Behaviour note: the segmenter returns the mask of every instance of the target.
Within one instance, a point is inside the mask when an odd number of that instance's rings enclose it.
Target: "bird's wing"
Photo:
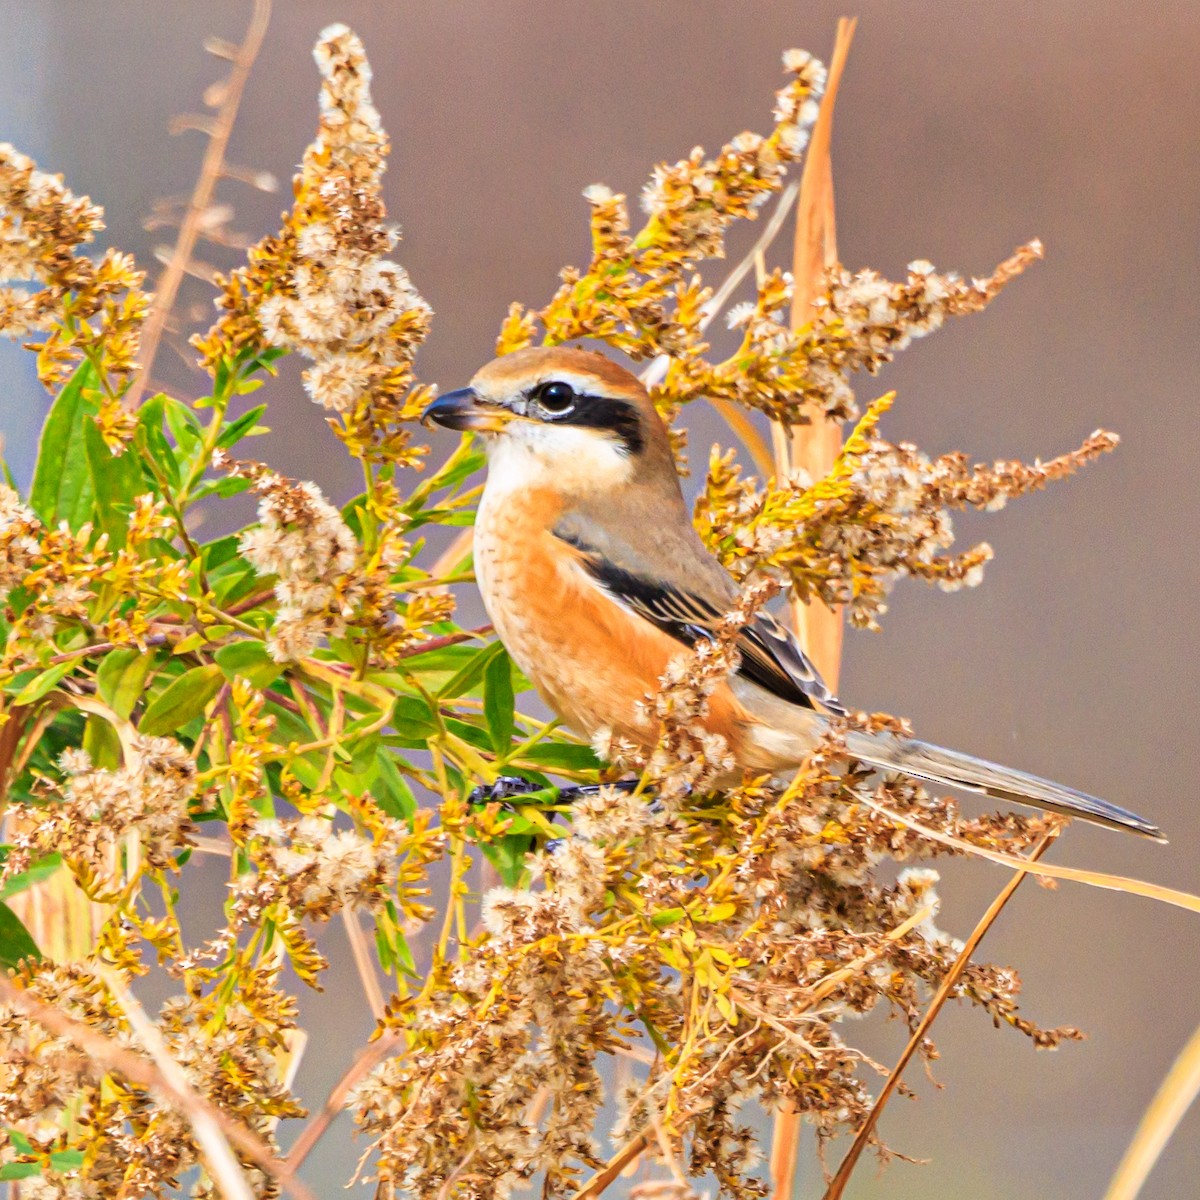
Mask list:
[[[581,564],[603,589],[627,608],[688,647],[715,636],[715,627],[733,606],[732,600],[724,607],[694,591],[621,566],[574,533],[561,533],[557,535],[578,550]],[[734,641],[741,658],[738,673],[749,681],[790,703],[840,714],[846,712],[791,633],[769,613],[761,613],[743,627]],[[736,597],[736,590],[730,587],[731,596]]]

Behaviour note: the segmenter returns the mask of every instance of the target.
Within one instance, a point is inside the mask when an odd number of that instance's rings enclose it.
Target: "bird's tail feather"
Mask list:
[[[854,757],[869,765],[932,783],[960,788],[998,799],[1064,814],[1113,829],[1129,831],[1159,841],[1167,840],[1158,828],[1138,815],[1095,797],[1048,780],[962,753],[916,740],[851,732],[846,737],[847,748]]]

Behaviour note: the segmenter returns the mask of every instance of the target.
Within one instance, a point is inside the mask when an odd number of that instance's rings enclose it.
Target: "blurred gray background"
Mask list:
[[[934,453],[959,448],[980,459],[1057,454],[1102,424],[1123,435],[1121,450],[1069,483],[958,527],[997,549],[983,588],[948,596],[911,584],[895,594],[883,635],[849,634],[841,693],[852,703],[908,715],[925,736],[1065,780],[1156,818],[1173,838],[1167,848],[1080,827],[1052,852],[1057,859],[1200,889],[1195,768],[1200,523],[1193,480],[1200,444],[1195,412],[1200,18],[1193,3],[859,3],[687,0],[560,5],[510,0],[412,4],[279,0],[232,139],[230,159],[277,175],[285,188],[274,196],[226,182],[219,195],[253,239],[276,227],[290,177],[314,128],[317,80],[309,49],[324,24],[344,19],[364,37],[376,73],[375,98],[395,144],[387,200],[407,235],[398,255],[439,315],[419,363],[423,378],[458,387],[486,357],[509,300],[544,303],[560,266],[587,260],[585,185],[600,180],[635,196],[653,163],[767,124],[782,48],[800,44],[827,58],[837,15],[861,16],[839,104],[834,149],[841,256],[849,267],[873,266],[894,277],[914,257],[982,275],[1024,239],[1041,236],[1048,255],[990,309],[917,345],[859,396],[900,390],[884,430]],[[865,1161],[848,1194],[856,1199],[1099,1197],[1154,1089],[1200,1016],[1200,925],[1194,916],[1133,898],[1066,885],[1053,892],[1027,884],[983,945],[987,956],[1020,967],[1030,1017],[1085,1027],[1090,1040],[1046,1055],[967,1009],[949,1009],[937,1023],[939,1091],[913,1070],[918,1102],[894,1101],[881,1126],[886,1141],[930,1166],[893,1165],[881,1179]],[[190,191],[205,144],[199,134],[167,135],[171,115],[201,109],[201,93],[224,69],[200,47],[205,36],[241,37],[249,3],[166,4],[135,0],[1,0],[0,133],[107,208],[110,240],[147,264],[173,231],[141,228],[157,199]],[[301,1091],[318,1104],[370,1029],[338,927],[325,940],[334,964],[325,994],[306,1004],[305,1023],[317,1033],[301,1068]],[[290,370],[267,392],[275,434],[255,451],[342,499],[356,475]],[[27,480],[46,400],[21,349],[0,344],[0,428],[17,475]],[[945,871],[943,925],[964,936],[1007,876],[987,863],[958,864]],[[1189,1116],[1144,1193],[1157,1200],[1198,1195],[1200,1114]],[[311,1182],[333,1196],[356,1151],[334,1136],[311,1159]],[[187,396],[204,390],[181,357],[164,347],[154,375]],[[904,1041],[899,1027],[864,1029],[868,1049],[890,1062]],[[697,409],[691,442],[698,463],[720,427]],[[191,282],[180,308],[209,302],[205,286]],[[800,1194],[821,1194],[810,1154]],[[201,257],[230,266],[236,257],[202,248]]]

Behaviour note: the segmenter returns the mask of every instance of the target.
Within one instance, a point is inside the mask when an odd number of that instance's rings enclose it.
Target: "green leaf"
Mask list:
[[[167,425],[178,446],[190,454],[202,444],[202,432],[196,417],[186,405],[170,396],[164,399],[164,417]]]
[[[79,1169],[85,1163],[85,1154],[82,1150],[69,1149],[51,1152],[49,1157],[51,1168],[56,1171],[69,1171]]]
[[[20,1130],[10,1127],[5,1130],[10,1144],[17,1153],[23,1155],[33,1155],[35,1152],[32,1144],[26,1136]]]
[[[22,687],[13,700],[14,705],[29,705],[40,699],[55,687],[57,683],[81,663],[79,659],[73,659],[57,664],[38,673]]]
[[[9,1181],[36,1177],[42,1175],[42,1165],[39,1161],[32,1163],[10,1163],[0,1166],[0,1181]]]
[[[214,496],[222,498],[228,498],[243,493],[255,485],[252,479],[244,477],[225,477],[206,484],[194,493],[194,498],[198,500]]]
[[[483,452],[475,452],[466,455],[451,469],[437,475],[435,481],[436,488],[440,490],[453,488],[484,467],[487,458]]]
[[[232,681],[236,675],[245,678],[256,690],[268,687],[283,674],[283,665],[272,658],[263,642],[249,638],[228,644],[217,650],[214,656],[224,675]]]
[[[482,844],[481,848],[485,856],[496,869],[504,885],[510,887],[515,887],[519,885],[525,872],[527,855],[535,846],[535,838],[522,834],[520,835],[508,835],[488,843]]]
[[[238,418],[228,424],[219,435],[217,442],[218,448],[229,448],[246,437],[269,431],[264,427],[255,427],[258,420],[266,411],[266,405],[259,405],[252,408]]]
[[[499,755],[509,751],[514,729],[514,710],[515,700],[510,659],[506,653],[500,653],[489,661],[484,671],[484,712],[493,747]]]
[[[143,652],[133,648],[120,648],[109,652],[97,670],[97,689],[100,696],[119,717],[128,719],[137,703],[145,691],[146,683],[154,664],[155,656],[152,652]]]
[[[85,419],[83,423],[83,438],[95,501],[96,516],[98,527],[109,535],[110,546],[119,549],[125,546],[129,517],[136,497],[147,492],[136,453],[131,447],[117,455],[113,454],[93,420]]]
[[[85,442],[85,425],[90,424],[97,410],[95,400],[84,394],[98,387],[98,379],[90,363],[84,362],[75,372],[54,401],[43,425],[30,496],[30,505],[46,525],[53,527],[65,520],[72,530],[78,530],[92,515],[94,493]]]
[[[238,535],[227,535],[204,545],[201,549],[205,570],[210,573],[221,566],[238,558]]]
[[[475,653],[438,693],[439,699],[452,699],[470,692],[478,687],[490,662],[498,655],[503,655],[505,651],[501,643],[493,642]]]
[[[0,968],[15,968],[25,959],[41,960],[42,956],[31,936],[21,921],[7,904],[0,902]]]
[[[122,752],[118,733],[112,724],[104,717],[96,713],[88,714],[85,726],[82,747],[95,767],[107,770],[114,770],[120,765]]]
[[[412,817],[418,807],[409,783],[396,766],[392,756],[387,753],[379,753],[377,757],[377,772],[373,792],[374,797],[380,808],[388,815],[395,819],[407,821]]]
[[[409,695],[401,695],[397,697],[391,720],[392,735],[388,740],[396,745],[407,748],[426,748],[429,740],[437,731],[437,726],[426,702],[420,697]]]
[[[177,487],[180,482],[180,473],[176,454],[168,442],[163,432],[163,425],[168,397],[162,393],[158,393],[143,404],[139,416],[136,437],[143,440],[147,450],[173,486]]]
[[[601,764],[591,747],[579,744],[560,742],[542,742],[529,747],[516,756],[514,761],[528,762],[553,769],[558,768],[578,772],[598,769]]]
[[[201,715],[209,702],[219,692],[225,681],[224,673],[217,664],[196,667],[185,672],[166,687],[148,706],[139,724],[140,733],[150,736],[158,736],[175,732],[193,719]]]

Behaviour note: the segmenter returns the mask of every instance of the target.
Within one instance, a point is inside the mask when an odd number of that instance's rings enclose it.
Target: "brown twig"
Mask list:
[[[486,636],[491,633],[493,627],[489,624],[485,624],[466,631],[444,635],[433,638],[399,652],[396,657],[401,660],[458,644],[462,642]]]
[[[96,1068],[120,1074],[130,1081],[155,1093],[190,1118],[198,1112],[214,1123],[233,1146],[250,1161],[272,1177],[297,1200],[316,1200],[315,1196],[294,1174],[295,1166],[277,1158],[270,1149],[254,1132],[194,1091],[182,1092],[152,1063],[94,1030],[31,996],[5,976],[0,974],[0,1001],[23,1012],[54,1035],[68,1040],[86,1054]]]
[[[198,177],[173,250],[159,283],[143,332],[140,354],[141,366],[125,397],[126,406],[133,410],[140,403],[153,362],[181,283],[188,270],[202,228],[204,215],[210,207],[215,187],[223,172],[225,154],[249,73],[262,45],[270,18],[271,0],[254,0],[253,14],[245,36],[234,57],[220,108],[208,131],[209,141]]]
[[[581,1188],[573,1195],[572,1200],[588,1200],[599,1195],[619,1177],[624,1169],[648,1148],[653,1132],[651,1128],[642,1132],[628,1142]]]
[[[349,1093],[375,1066],[402,1043],[402,1039],[395,1034],[383,1036],[365,1047],[331,1091],[321,1111],[314,1116],[304,1128],[286,1157],[285,1161],[289,1170],[296,1171],[335,1119],[343,1110]]]
[[[951,968],[944,978],[856,1136],[855,1140],[825,1192],[824,1200],[839,1200],[864,1149],[871,1139],[882,1111],[899,1084],[903,1072],[922,1043],[984,936],[1003,910],[1029,872],[1018,870],[988,907],[967,940]],[[1055,829],[1045,834],[1028,855],[1028,862],[1036,862],[1056,840],[1061,830]]]

